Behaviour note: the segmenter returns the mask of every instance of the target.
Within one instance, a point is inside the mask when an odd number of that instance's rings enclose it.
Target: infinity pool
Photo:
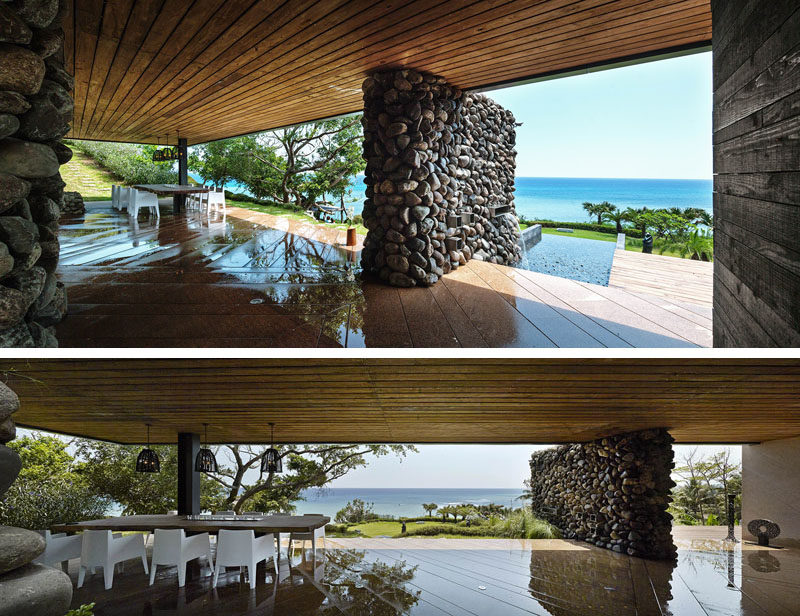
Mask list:
[[[516,265],[518,267],[542,273],[600,285],[607,286],[609,279],[616,243],[609,241],[603,241],[547,234],[543,234],[540,242],[533,246],[524,248],[522,260]]]

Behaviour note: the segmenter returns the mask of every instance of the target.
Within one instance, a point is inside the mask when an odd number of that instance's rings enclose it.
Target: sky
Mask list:
[[[495,101],[513,112],[521,126],[517,128],[517,176],[562,177],[712,179],[712,83],[711,52],[705,52],[686,56],[486,92]]]

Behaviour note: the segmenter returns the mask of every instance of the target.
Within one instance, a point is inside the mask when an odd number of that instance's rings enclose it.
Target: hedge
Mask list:
[[[615,225],[599,225],[595,223],[564,222],[552,221],[531,221],[523,218],[525,223],[530,225],[539,224],[546,228],[567,228],[593,231],[616,235],[617,231]],[[642,231],[631,227],[623,227],[623,232],[627,237],[638,238],[642,238]]]

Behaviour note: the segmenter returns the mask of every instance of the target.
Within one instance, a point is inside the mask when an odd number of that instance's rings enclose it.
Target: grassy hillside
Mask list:
[[[114,176],[107,170],[100,166],[93,160],[75,148],[72,160],[59,169],[66,186],[64,191],[76,191],[80,193],[85,201],[111,200],[111,185],[118,182]]]

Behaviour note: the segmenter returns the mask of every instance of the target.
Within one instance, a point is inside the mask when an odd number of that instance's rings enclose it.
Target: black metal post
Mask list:
[[[179,515],[195,515],[200,513],[200,474],[194,470],[195,459],[200,447],[200,435],[192,433],[178,433],[178,494],[177,507]]]
[[[178,183],[182,185],[188,184],[188,149],[187,140],[184,138],[179,138],[178,141]],[[175,194],[173,197],[173,209],[175,214],[179,214],[185,202],[185,195],[181,194]]]
[[[737,541],[734,530],[735,520],[735,502],[736,494],[727,494],[727,506],[728,528],[728,534],[725,540],[736,543]]]

